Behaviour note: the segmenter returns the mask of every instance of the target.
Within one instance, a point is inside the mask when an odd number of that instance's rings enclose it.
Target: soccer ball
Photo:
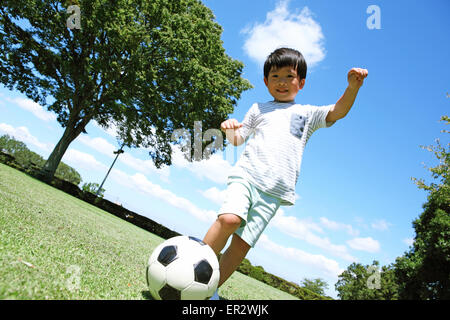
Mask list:
[[[214,252],[210,247],[200,240],[196,238],[188,236],[177,236],[167,240],[155,248],[149,259],[146,272],[147,283],[151,294],[156,300],[203,300],[211,298],[218,286],[219,278],[219,264],[216,256]]]

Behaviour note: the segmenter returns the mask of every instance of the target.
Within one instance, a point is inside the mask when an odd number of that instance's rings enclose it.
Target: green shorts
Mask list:
[[[241,226],[234,232],[248,244],[253,247],[268,224],[280,206],[281,199],[272,196],[260,190],[251,184],[244,178],[236,176],[230,176],[228,179],[228,186],[225,193],[224,201],[219,211],[218,216],[228,213],[232,213],[242,218]]]

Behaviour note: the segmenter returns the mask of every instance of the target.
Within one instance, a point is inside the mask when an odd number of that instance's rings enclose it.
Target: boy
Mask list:
[[[225,198],[217,219],[212,225],[203,239],[218,255],[224,247],[229,237],[233,234],[231,243],[220,259],[220,275],[219,286],[223,284],[237,268],[251,247],[253,247],[268,223],[281,205],[293,205],[295,201],[295,187],[300,170],[302,155],[306,142],[316,129],[330,126],[347,114],[352,106],[364,79],[368,74],[368,70],[356,68],[351,69],[348,74],[348,86],[343,95],[334,106],[319,107],[295,104],[294,100],[297,94],[305,85],[307,66],[301,52],[288,48],[279,48],[269,55],[264,65],[264,82],[275,101],[264,103],[255,103],[246,114],[241,124],[235,118],[224,121],[221,125],[221,130],[226,132],[226,137],[233,145],[237,146],[248,140],[245,150],[229,175]],[[214,299],[219,299],[216,291]],[[253,132],[253,137],[248,139]]]

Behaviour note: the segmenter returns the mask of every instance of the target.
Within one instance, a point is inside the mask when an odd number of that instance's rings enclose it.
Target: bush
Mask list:
[[[89,192],[93,194],[96,194],[99,187],[99,184],[97,183],[84,183],[82,187],[82,190],[86,192]],[[98,197],[99,197],[103,198],[104,196],[105,189],[103,188],[102,187],[98,195]]]

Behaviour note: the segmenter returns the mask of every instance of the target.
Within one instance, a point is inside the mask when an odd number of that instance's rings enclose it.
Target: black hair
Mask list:
[[[293,67],[297,70],[297,74],[300,78],[300,80],[306,78],[307,69],[307,65],[305,60],[302,54],[298,51],[294,49],[288,48],[279,48],[272,52],[267,58],[264,65],[264,77],[268,78],[269,73],[272,68],[278,69],[287,66]]]

